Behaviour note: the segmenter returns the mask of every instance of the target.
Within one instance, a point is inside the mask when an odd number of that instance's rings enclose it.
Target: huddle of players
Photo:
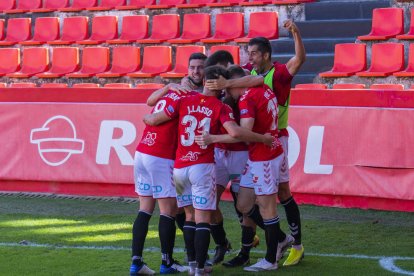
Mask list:
[[[290,20],[284,25],[294,35],[296,55],[286,64],[271,63],[271,46],[266,38],[253,38],[249,44],[249,69],[254,76],[246,76],[245,70],[238,66],[222,67],[233,63],[231,55],[226,52],[216,52],[204,62],[205,56],[199,53],[189,57],[189,77],[184,79],[181,86],[172,84],[154,93],[147,101],[155,105],[152,112],[143,118],[147,126],[136,151],[134,171],[136,190],[140,197],[140,209],[133,227],[133,234],[131,275],[151,275],[155,273],[143,262],[142,253],[149,222],[157,199],[160,209],[159,234],[162,255],[161,274],[169,274],[188,271],[190,275],[204,275],[211,272],[211,266],[206,262],[211,233],[217,245],[213,263],[219,263],[230,248],[223,226],[223,217],[218,207],[220,197],[229,181],[237,212],[242,225],[242,248],[239,254],[223,265],[234,267],[249,264],[249,251],[254,243],[256,225],[265,230],[267,250],[265,258],[251,266],[245,267],[245,271],[275,270],[286,249],[293,243],[290,255],[283,265],[295,265],[303,256],[303,247],[300,240],[300,217],[298,208],[290,193],[287,157],[287,110],[291,80],[303,62],[305,54],[298,30]],[[189,266],[182,266],[172,258],[176,229],[175,224],[176,216],[178,225],[183,231]],[[286,235],[280,228],[274,195],[279,192],[279,199],[285,208],[292,235]],[[278,111],[285,115],[278,123]],[[191,91],[197,87],[202,88],[202,93]],[[178,213],[182,206],[186,215]],[[224,97],[222,87],[227,87]],[[218,99],[230,104],[233,109]],[[205,84],[203,88],[203,67]]]

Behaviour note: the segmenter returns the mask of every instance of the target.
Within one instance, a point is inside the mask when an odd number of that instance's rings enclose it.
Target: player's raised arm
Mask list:
[[[255,142],[264,143],[265,145],[272,146],[274,139],[270,134],[264,134],[264,135],[253,132],[250,130],[246,128],[242,127],[238,125],[234,122],[227,122],[223,124],[223,126],[226,130],[230,136],[240,141],[249,142]]]
[[[259,86],[264,84],[264,80],[262,76],[258,75],[248,75],[243,77],[234,79],[226,79],[222,77],[218,79],[214,80],[207,80],[205,84],[205,85],[208,89],[215,90],[220,90],[228,88],[247,88],[252,87]]]
[[[288,61],[286,65],[289,72],[293,77],[299,70],[301,66],[305,61],[306,57],[306,52],[301,37],[299,30],[295,23],[291,20],[286,20],[283,26],[292,34],[294,42],[295,50],[295,56],[293,57]]]
[[[189,88],[173,83],[171,83],[155,91],[148,97],[147,101],[147,105],[152,107],[153,106],[157,103],[159,99],[166,95],[169,91],[173,91],[179,94],[184,93],[191,91]]]

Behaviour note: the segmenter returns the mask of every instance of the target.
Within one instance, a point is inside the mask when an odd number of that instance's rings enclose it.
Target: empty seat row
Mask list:
[[[129,83],[108,83],[103,86],[103,88],[114,88],[121,89],[119,88],[125,89],[129,88],[142,89],[158,89],[164,87],[164,84],[156,83],[139,83],[134,87]],[[30,82],[18,82],[14,83],[10,83],[8,87],[6,83],[0,83],[0,88],[35,88],[38,86],[34,83]],[[39,86],[42,88],[68,88],[68,84],[64,83],[44,83]],[[77,83],[72,85],[72,88],[100,88],[101,86],[96,83]]]
[[[404,85],[402,84],[394,84],[383,83],[379,84],[372,84],[369,89],[376,90],[404,90]],[[337,84],[333,84],[332,89],[366,89],[366,85],[361,83],[339,83]],[[326,84],[310,83],[308,84],[297,84],[294,89],[321,90],[328,89],[328,86]],[[410,90],[414,89],[414,85],[411,85]]]
[[[71,6],[69,0],[44,0],[44,4],[42,0],[0,0],[0,12],[6,13],[45,12],[59,11],[64,12],[75,12],[84,10],[97,11],[105,11],[113,9],[124,10],[138,9],[142,8],[157,9],[164,9],[173,7],[184,8],[193,8],[205,6],[215,6],[222,7],[236,5],[256,5],[275,4],[279,5],[292,4],[298,4],[308,2],[312,2],[312,0],[262,0],[247,2],[250,0],[187,0],[163,0],[150,0],[129,0],[128,2],[125,0],[101,0],[98,5],[98,0],[73,0]]]
[[[409,54],[407,67],[404,70],[404,44],[400,43],[390,43],[372,44],[371,64],[369,69],[367,71],[366,52],[366,44],[359,44],[347,43],[345,44],[339,44],[335,45],[334,65],[330,71],[320,73],[319,76],[327,78],[340,77],[348,77],[354,75],[361,77],[385,77],[391,75],[398,77],[414,77],[414,43],[409,45]]]
[[[66,17],[63,22],[62,35],[60,35],[59,17],[40,17],[36,19],[33,38],[31,40],[31,18],[12,18],[7,21],[7,35],[4,34],[5,20],[0,20],[0,46],[5,46],[17,44],[28,45],[37,45],[47,43],[54,45],[66,45],[74,43],[88,45],[96,45],[106,42],[112,44],[122,44],[135,42],[156,44],[166,42],[177,44],[182,43],[194,43],[200,41],[204,43],[222,43],[234,40],[238,42],[248,42],[252,37],[263,36],[269,39],[278,39],[278,16],[276,12],[261,12],[251,13],[248,34],[244,37],[244,19],[242,13],[233,12],[217,14],[215,23],[216,27],[215,35],[211,36],[210,15],[205,13],[185,14],[183,18],[183,31],[180,37],[180,16],[176,14],[165,14],[152,16],[152,34],[148,37],[148,23],[149,17],[145,15],[123,16],[122,21],[122,31],[118,38],[118,16],[99,16],[92,18],[92,33],[88,38],[88,17]]]
[[[372,24],[371,31],[368,35],[357,36],[359,40],[386,40],[391,38],[395,38],[403,40],[410,40],[414,39],[414,9],[411,9],[411,21],[410,26],[408,32],[404,35],[404,9],[400,8],[377,8],[373,10]]]
[[[184,77],[187,72],[188,61],[189,57],[192,53],[199,52],[205,53],[204,46],[191,45],[193,46],[180,46],[176,48],[176,59],[174,68],[172,71],[172,49],[168,46],[149,46],[144,48],[143,53],[143,61],[141,65],[140,52],[140,48],[131,46],[113,48],[112,53],[112,66],[110,66],[110,49],[106,47],[88,47],[83,49],[82,54],[82,63],[79,65],[79,58],[80,52],[78,48],[74,47],[61,47],[53,49],[51,65],[49,69],[49,49],[39,47],[33,48],[27,48],[23,50],[23,60],[20,64],[20,49],[16,48],[6,48],[0,49],[0,76],[4,76],[12,78],[29,78],[34,76],[40,78],[59,78],[65,76],[69,78],[87,78],[96,76],[102,78],[112,78],[126,76],[136,78],[148,78],[160,75],[167,78],[171,78]],[[239,63],[239,50],[238,46],[224,45],[212,47],[210,52],[213,53],[218,50],[229,50],[233,55],[235,62]]]

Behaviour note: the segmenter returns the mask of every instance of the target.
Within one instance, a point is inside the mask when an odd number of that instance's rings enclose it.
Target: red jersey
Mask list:
[[[264,85],[265,86],[251,88],[245,92],[245,94],[240,98],[239,105],[241,118],[253,118],[255,119],[252,131],[261,134],[269,133],[276,138],[274,145],[271,148],[262,143],[249,143],[249,159],[252,161],[265,161],[272,160],[284,152],[278,137],[277,118],[277,107],[278,105],[277,100],[273,92],[268,86]]]
[[[206,131],[212,134],[219,134],[221,126],[228,121],[234,121],[233,113],[230,107],[224,104],[219,100],[212,96],[206,96],[201,94],[197,94],[182,98],[171,105],[171,108],[167,108],[166,114],[172,118],[178,118],[178,144],[175,163],[175,168],[182,168],[197,164],[210,163],[214,163],[214,145],[204,146],[199,146],[195,141],[195,136],[200,135]]]
[[[167,122],[158,126],[149,126],[147,125],[143,132],[141,140],[136,149],[139,152],[158,157],[163,158],[174,160],[177,146],[177,128],[178,120],[176,119]],[[152,110],[150,114],[163,111],[165,112],[173,103],[178,101],[182,97],[188,95],[192,95],[198,92],[191,92],[187,94],[180,95],[173,91],[169,91],[166,95],[160,98]]]
[[[215,144],[215,147],[218,148],[229,151],[247,151],[248,149],[248,147],[246,143],[244,142],[240,142],[238,143],[221,143]],[[234,109],[233,110],[233,115],[234,113],[235,120],[239,125],[240,123],[240,113],[236,108]],[[224,127],[221,127],[220,132],[222,134],[227,134],[227,132]]]
[[[286,102],[290,94],[291,84],[293,77],[289,72],[287,68],[286,64],[282,64],[274,61],[273,66],[275,69],[272,81],[273,91],[276,96],[279,105],[286,105]],[[242,67],[250,71],[254,70],[252,64],[248,63]],[[288,133],[286,129],[281,129],[279,135],[280,136],[288,136]],[[266,78],[266,73],[261,75]]]

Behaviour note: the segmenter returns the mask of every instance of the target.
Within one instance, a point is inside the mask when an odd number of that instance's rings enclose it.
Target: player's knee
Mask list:
[[[279,202],[280,201],[284,201],[288,199],[292,196],[290,189],[289,184],[288,182],[284,183],[279,184],[278,195]]]
[[[247,214],[252,208],[254,204],[255,203],[251,204],[249,203],[251,202],[247,202],[242,200],[238,200],[236,207],[238,211],[244,214]]]

